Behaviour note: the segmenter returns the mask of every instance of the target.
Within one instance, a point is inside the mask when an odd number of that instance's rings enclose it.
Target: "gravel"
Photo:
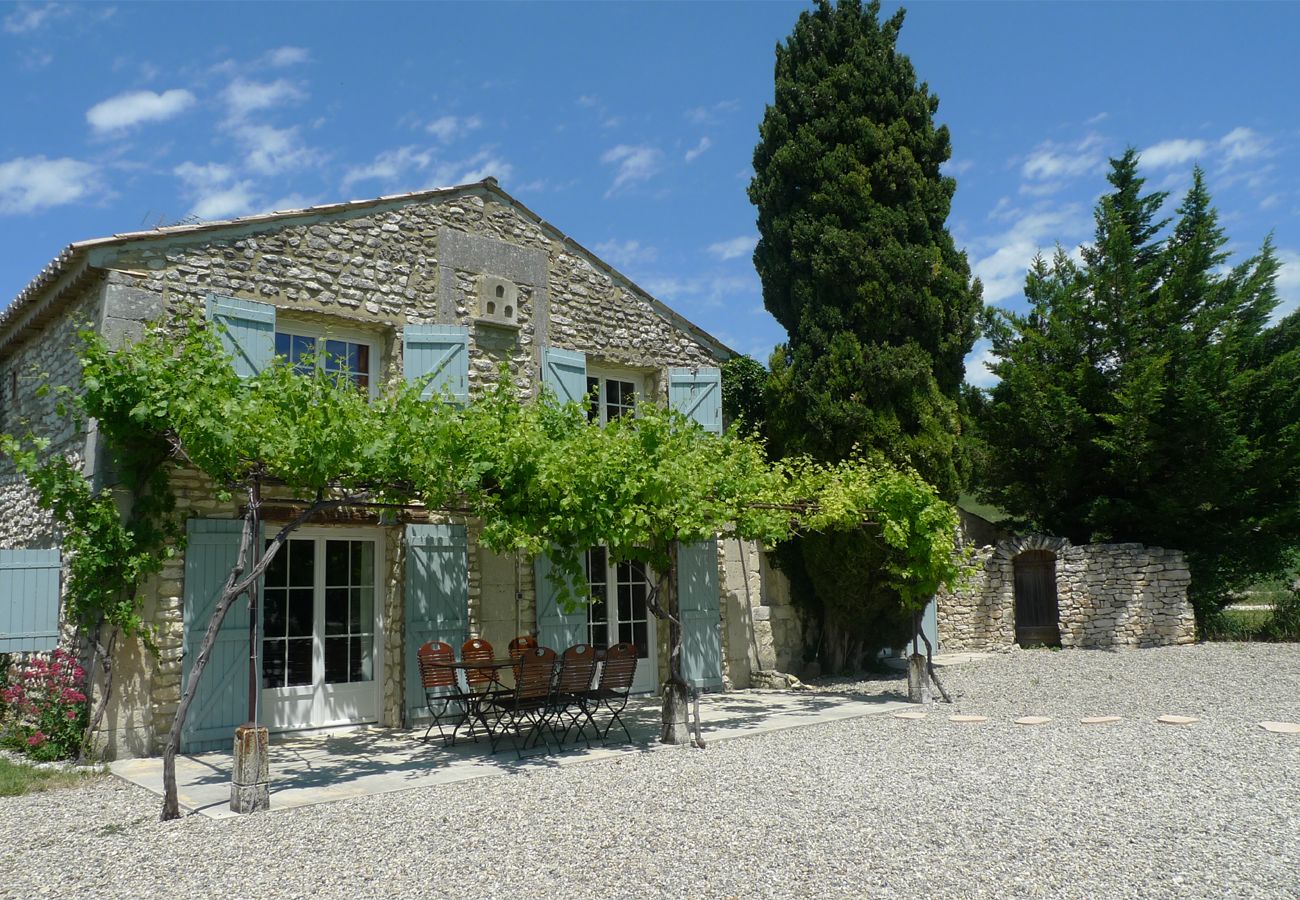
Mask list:
[[[942,674],[957,703],[930,707],[923,721],[876,716],[715,743],[704,751],[672,748],[604,761],[218,821],[196,816],[160,824],[158,797],[108,777],[81,788],[0,801],[0,897],[493,897],[498,896],[881,897],[1300,897],[1300,736],[1267,733],[1254,724],[1263,719],[1300,721],[1300,645],[1218,644],[1142,651],[1023,651],[946,669]],[[885,694],[901,690],[899,679],[873,679],[822,687],[850,693]],[[1012,718],[1030,713],[1053,717],[1045,726],[1015,726]],[[1161,714],[1198,716],[1190,727],[1156,724]],[[989,716],[985,724],[954,724],[946,717],[957,713]],[[1115,725],[1081,725],[1081,716],[1121,715]]]

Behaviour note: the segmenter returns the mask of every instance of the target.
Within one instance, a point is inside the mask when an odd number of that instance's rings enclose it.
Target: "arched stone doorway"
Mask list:
[[[1031,549],[1018,554],[1013,560],[1015,609],[1015,627],[1016,643],[1023,647],[1060,644],[1059,609],[1056,582],[1056,554],[1049,550]]]

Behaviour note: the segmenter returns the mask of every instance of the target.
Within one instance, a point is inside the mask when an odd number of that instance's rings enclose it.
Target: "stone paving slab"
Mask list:
[[[537,755],[518,760],[507,739],[492,756],[487,742],[458,741],[456,747],[444,748],[439,740],[422,742],[423,728],[412,730],[368,728],[321,734],[273,736],[270,749],[271,809],[283,809],[481,778],[584,763],[629,754],[674,749],[657,743],[661,706],[656,698],[639,698],[630,703],[625,718],[634,741],[619,743],[611,733],[610,743]],[[706,743],[871,715],[887,714],[914,708],[911,704],[893,700],[849,699],[837,694],[736,691],[706,696],[700,702],[702,734]],[[183,808],[216,819],[236,816],[229,808],[232,756],[220,752],[177,757],[178,800]],[[109,768],[115,776],[162,795],[162,763],[159,757],[116,761]]]

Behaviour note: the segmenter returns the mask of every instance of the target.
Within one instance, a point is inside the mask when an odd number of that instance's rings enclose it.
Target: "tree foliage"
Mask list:
[[[754,254],[767,308],[785,328],[790,339],[772,355],[767,428],[775,454],[807,453],[820,460],[847,459],[860,447],[917,471],[946,497],[955,497],[958,486],[958,395],[965,357],[974,342],[981,291],[945,226],[956,181],[939,170],[951,154],[948,128],[934,124],[938,101],[896,47],[904,11],[881,22],[879,2],[820,0],[814,9],[801,14],[791,36],[776,49],[774,100],[761,123],[749,196],[757,208],[760,239]],[[874,630],[878,612],[895,606],[888,580],[877,577],[868,542],[840,537],[829,545],[781,554],[796,583],[813,586],[812,607],[836,610],[841,624],[862,635]],[[840,577],[845,560],[862,577],[844,585]]]
[[[1270,241],[1254,256],[1228,268],[1227,241],[1199,168],[1165,238],[1166,220],[1156,219],[1165,194],[1144,194],[1135,151],[1111,161],[1110,190],[1097,205],[1095,237],[1077,264],[1059,248],[1051,261],[1036,258],[1026,278],[1027,313],[992,310],[988,324],[999,382],[981,410],[980,432],[984,450],[981,496],[1043,530],[1079,541],[1132,541],[1184,549],[1193,568],[1193,593],[1201,606],[1260,575],[1276,573],[1300,535],[1300,316],[1269,325],[1277,300],[1274,284],[1278,266]]]

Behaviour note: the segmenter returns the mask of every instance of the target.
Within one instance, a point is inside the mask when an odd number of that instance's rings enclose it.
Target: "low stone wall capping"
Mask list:
[[[957,590],[939,594],[937,623],[943,652],[1006,650],[1016,643],[1014,559],[1028,550],[1046,550],[1056,555],[1055,577],[1061,645],[1067,648],[1093,648],[1146,647],[1192,643],[1195,638],[1194,614],[1188,596],[1190,574],[1182,552],[1132,543],[1075,545],[1064,539],[1041,535],[1028,535],[977,548],[969,576]]]

